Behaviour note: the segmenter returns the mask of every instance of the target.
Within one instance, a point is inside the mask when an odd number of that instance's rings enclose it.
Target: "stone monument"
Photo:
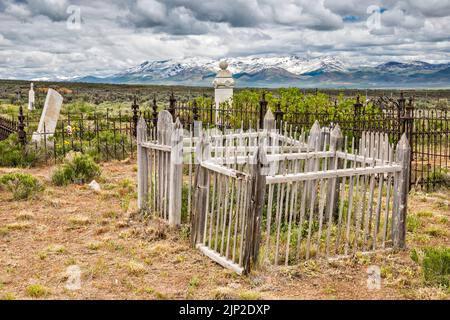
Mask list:
[[[227,69],[229,64],[225,61],[221,61],[219,65],[221,70],[218,73],[213,81],[213,85],[215,89],[215,100],[216,110],[218,110],[221,103],[227,102],[231,102],[233,97],[233,90],[235,83],[234,79],[232,77],[232,73]],[[219,116],[219,112],[216,112],[216,123],[219,124],[220,122]]]
[[[35,84],[31,83],[29,92],[28,109],[29,111],[34,110],[35,98],[34,85]]]
[[[46,98],[43,111],[40,120],[37,131],[33,133],[32,141],[40,142],[50,137],[54,134],[59,116],[63,100],[63,98],[58,92],[53,89],[49,89]]]

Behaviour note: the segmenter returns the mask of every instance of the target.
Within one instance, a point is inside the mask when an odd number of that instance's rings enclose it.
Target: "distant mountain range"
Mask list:
[[[433,64],[421,61],[416,61],[405,63],[392,61],[372,67],[363,66],[359,67],[351,66],[335,57],[328,56],[317,58],[304,58],[294,55],[287,56],[265,57],[255,56],[226,59],[238,87],[273,87],[288,86],[311,87],[344,87],[348,88],[381,87],[399,88],[404,87],[434,88],[450,87],[450,63],[438,64]],[[210,86],[218,70],[219,61],[201,58],[186,58],[155,61],[146,61],[139,65],[119,73],[104,77],[87,76],[71,80],[78,82],[132,84],[157,84],[203,86]]]

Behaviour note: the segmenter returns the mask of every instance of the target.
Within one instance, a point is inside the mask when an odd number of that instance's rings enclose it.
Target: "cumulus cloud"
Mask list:
[[[54,21],[61,21],[67,19],[67,15],[66,11],[70,3],[66,0],[26,0],[27,7],[33,15],[43,15],[49,18]]]
[[[19,1],[7,0],[3,0],[0,4],[0,12],[4,12],[12,16],[23,19],[41,15],[46,17],[53,21],[61,21],[66,19],[67,15],[66,11],[70,3],[66,0],[23,0]]]
[[[242,0],[226,1],[220,0],[200,1],[178,0],[138,0],[127,2],[130,13],[125,19],[129,24],[142,28],[156,27],[163,32],[180,34],[180,24],[189,31],[190,29],[194,33],[205,33],[216,24],[226,24],[234,28],[259,27],[266,25],[289,25],[320,30],[330,30],[342,27],[342,18],[324,6],[323,0],[316,1],[296,0],[279,1],[275,0]],[[203,28],[203,32],[199,32],[199,28]]]
[[[420,59],[435,62],[449,60],[450,46],[450,2],[446,0],[430,0],[426,2],[419,0],[319,0],[315,1],[299,0],[101,0],[0,0],[0,78],[33,78],[45,76],[59,76],[70,77],[90,74],[101,75],[113,73],[138,64],[145,60],[176,58],[190,56],[222,58],[228,56],[293,53],[306,56],[334,55],[343,57],[355,64],[379,63],[388,60]],[[82,27],[78,30],[70,30],[66,27],[67,9],[70,5],[78,5],[81,9]],[[376,28],[369,28],[365,22],[373,13],[366,10],[372,4],[379,8],[380,25]]]
[[[416,10],[421,14],[426,17],[446,17],[450,15],[450,1],[446,0],[429,0],[425,1],[419,0],[404,0],[400,3],[407,9]],[[390,5],[394,5],[397,1],[393,1],[391,0],[386,2],[390,4]]]
[[[396,7],[391,10],[384,11],[381,15],[381,21],[383,26],[388,27],[400,27],[411,30],[415,29],[419,29],[423,27],[425,20],[419,17],[409,14],[403,10],[399,7]]]

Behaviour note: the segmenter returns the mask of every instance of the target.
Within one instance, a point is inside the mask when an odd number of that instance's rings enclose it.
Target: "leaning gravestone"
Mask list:
[[[43,111],[40,120],[37,131],[33,133],[32,141],[40,142],[43,140],[47,139],[53,135],[55,131],[60,112],[63,100],[63,97],[56,91],[52,89],[49,89],[46,98]]]
[[[34,85],[35,84],[31,83],[29,92],[28,109],[29,111],[34,110],[35,98]]]

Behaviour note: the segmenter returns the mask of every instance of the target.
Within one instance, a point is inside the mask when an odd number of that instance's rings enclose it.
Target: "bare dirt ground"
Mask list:
[[[152,220],[139,220],[136,216],[135,182],[136,178],[136,166],[132,163],[112,162],[102,165],[101,192],[95,193],[86,186],[72,185],[65,187],[55,187],[49,182],[53,167],[20,170],[0,168],[0,174],[12,171],[22,171],[29,172],[45,182],[46,190],[34,199],[23,201],[12,201],[10,192],[0,191],[0,298],[9,299],[234,299],[450,299],[450,293],[444,289],[424,285],[419,266],[410,259],[410,250],[415,247],[430,246],[449,246],[450,192],[438,192],[430,194],[412,192],[409,214],[415,216],[419,222],[409,228],[415,232],[407,232],[408,250],[398,253],[378,254],[370,257],[361,256],[339,262],[311,261],[293,267],[263,268],[246,277],[236,275],[209,260],[197,250],[190,247],[186,227],[179,230],[169,230],[163,222]],[[382,282],[380,290],[369,290],[367,286],[367,268],[373,264],[381,268]],[[81,272],[81,287],[76,290],[67,289],[68,267],[76,265]]]

